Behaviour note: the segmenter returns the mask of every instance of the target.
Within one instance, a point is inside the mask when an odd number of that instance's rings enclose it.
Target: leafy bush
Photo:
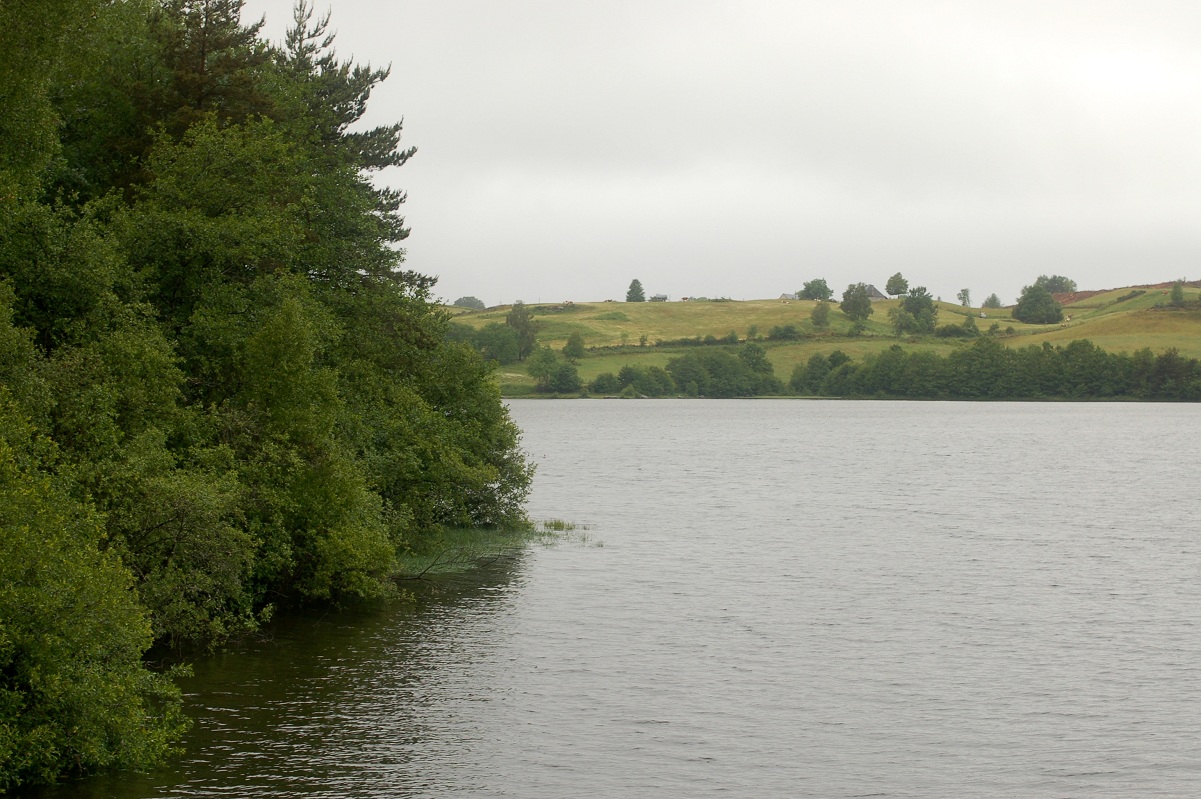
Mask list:
[[[605,372],[600,374],[589,383],[587,387],[589,392],[594,394],[609,395],[618,393],[622,387],[616,376],[610,372]]]
[[[519,358],[520,343],[518,333],[509,325],[497,322],[491,322],[475,332],[472,338],[472,343],[485,359],[502,364],[510,364],[516,362]]]
[[[801,332],[795,324],[787,324],[774,326],[770,330],[768,336],[769,340],[779,341],[800,340],[802,336]]]
[[[152,642],[151,625],[134,592],[134,578],[112,551],[102,552],[96,543],[103,538],[102,518],[91,508],[70,498],[54,480],[30,467],[30,463],[46,455],[27,423],[0,392],[0,509],[0,697],[0,792],[26,782],[50,782],[68,770],[80,772],[104,768],[148,768],[172,752],[185,726],[180,707],[180,693],[165,676],[148,671],[141,658]]]
[[[779,393],[784,389],[780,382],[772,373],[772,368],[762,348],[753,344],[746,344],[737,356],[722,350],[696,351],[670,360],[666,368],[678,390],[691,396],[722,397],[753,396]]]
[[[670,376],[663,368],[655,366],[647,367],[625,365],[620,369],[617,377],[619,384],[623,389],[622,396],[626,395],[625,389],[629,389],[637,394],[652,397],[658,397],[667,396],[675,393],[675,384]]]
[[[1060,322],[1063,318],[1062,307],[1053,298],[1050,291],[1044,286],[1036,283],[1035,285],[1024,287],[1018,302],[1013,311],[1013,317],[1019,321],[1031,324],[1050,324]]]
[[[575,365],[568,363],[561,363],[556,366],[551,376],[548,387],[550,391],[557,393],[572,393],[577,392],[582,388],[582,383]]]
[[[577,360],[584,357],[585,353],[585,349],[584,340],[582,334],[577,331],[573,331],[569,336],[562,350],[564,356],[572,360]]]
[[[1077,285],[1075,281],[1063,276],[1057,275],[1048,276],[1046,275],[1041,275],[1036,280],[1034,285],[1044,288],[1050,293],[1071,293],[1077,291]]]
[[[805,300],[817,300],[821,301],[828,300],[833,296],[833,292],[829,287],[824,278],[817,278],[804,283],[801,291],[797,292],[798,299]]]

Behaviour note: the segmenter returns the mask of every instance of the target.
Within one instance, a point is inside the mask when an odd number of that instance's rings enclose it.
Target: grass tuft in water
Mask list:
[[[534,524],[525,527],[498,529],[464,528],[449,528],[442,531],[433,539],[423,542],[420,547],[399,552],[395,580],[404,581],[467,572],[486,562],[514,555],[529,543],[541,540],[541,536]]]
[[[398,556],[398,567],[393,579],[399,582],[465,573],[483,564],[515,555],[532,542],[548,547],[565,541],[582,545],[604,546],[593,542],[585,532],[589,527],[560,519],[546,519],[521,527],[501,529],[457,528],[446,529],[419,547],[402,551]]]
[[[576,523],[560,519],[548,519],[540,521],[537,526],[544,532],[571,532],[580,529],[589,529],[587,525],[577,525]]]
[[[590,529],[589,525],[576,523],[560,519],[546,519],[537,523],[536,528],[540,534],[540,542],[547,546],[565,542],[574,543],[581,546],[588,546],[603,547],[603,542],[594,541],[586,531]]]

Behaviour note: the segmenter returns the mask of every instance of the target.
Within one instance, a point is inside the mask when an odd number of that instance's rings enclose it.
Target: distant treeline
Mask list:
[[[603,373],[585,387],[591,394],[659,397],[680,395],[718,398],[779,395],[794,395],[865,398],[959,399],[1080,399],[1201,400],[1201,362],[1172,350],[1157,355],[1146,348],[1131,354],[1106,352],[1086,339],[1055,347],[1049,343],[1009,349],[994,337],[983,337],[945,356],[926,351],[907,351],[898,345],[857,362],[839,350],[813,356],[804,364],[796,366],[786,386],[777,378],[762,346],[748,343],[734,351],[717,348],[694,351],[670,360],[665,367],[624,366],[618,374]]]
[[[800,394],[845,397],[888,397],[924,399],[1086,399],[1201,400],[1201,363],[1171,350],[1157,355],[1145,348],[1132,354],[1107,352],[1087,340],[1078,340],[1061,347],[1047,343],[1012,349],[988,336],[945,356],[923,351],[907,351],[896,345],[859,363],[833,355],[813,355],[807,364],[796,367],[789,383],[792,390]]]

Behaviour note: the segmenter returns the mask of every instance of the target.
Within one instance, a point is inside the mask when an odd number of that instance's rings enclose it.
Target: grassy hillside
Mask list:
[[[646,303],[587,302],[531,306],[538,329],[538,343],[560,349],[573,332],[581,333],[589,353],[579,362],[579,373],[586,382],[602,372],[617,372],[623,365],[662,366],[688,348],[664,345],[682,339],[711,336],[719,339],[734,333],[740,341],[760,336],[778,376],[786,381],[794,366],[815,354],[839,349],[856,359],[899,343],[908,350],[927,350],[945,354],[962,345],[964,340],[929,337],[897,339],[888,325],[888,310],[898,304],[897,300],[878,301],[862,335],[847,336],[851,322],[832,302],[829,327],[824,331],[815,330],[810,320],[814,301],[755,300]],[[1059,345],[1084,338],[1111,352],[1132,351],[1147,347],[1158,353],[1174,347],[1187,357],[1201,357],[1201,304],[1195,284],[1186,289],[1186,307],[1169,308],[1168,288],[1160,285],[1130,287],[1066,298],[1064,324],[1029,325],[1013,320],[1010,309],[967,309],[951,303],[939,303],[939,325],[961,325],[970,312],[982,333],[996,323],[1007,346],[1021,347],[1046,341]],[[478,311],[451,308],[457,322],[479,328],[491,322],[503,322],[510,305]],[[532,383],[519,363],[501,368],[501,382],[506,394],[520,394],[532,390]],[[804,337],[795,341],[772,341],[772,328],[794,325]]]

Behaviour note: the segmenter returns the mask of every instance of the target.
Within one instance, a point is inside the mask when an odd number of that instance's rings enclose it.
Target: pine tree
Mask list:
[[[626,298],[626,302],[645,302],[645,294],[641,282],[637,279],[633,279],[627,292]]]

